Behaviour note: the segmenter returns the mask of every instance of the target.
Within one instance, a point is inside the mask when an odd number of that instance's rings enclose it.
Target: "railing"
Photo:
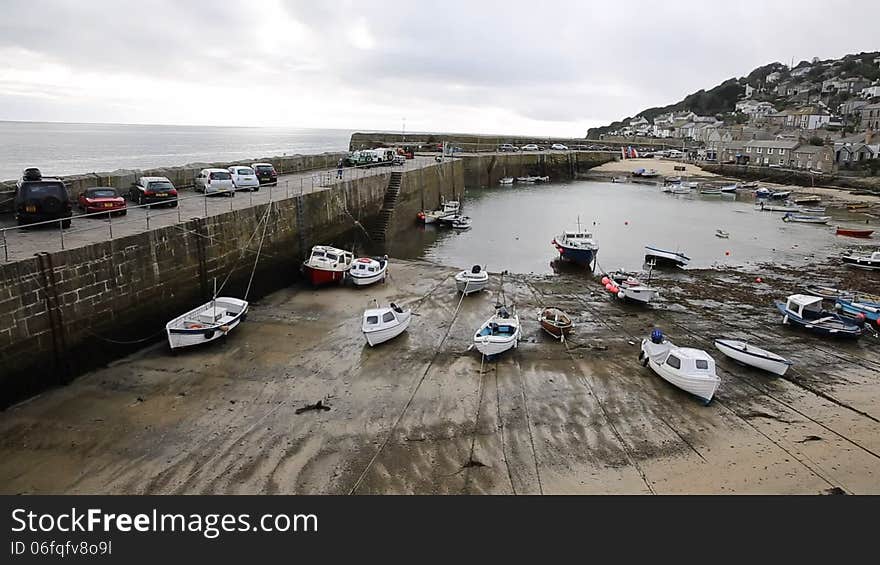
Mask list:
[[[91,232],[105,231],[111,241],[115,237],[148,231],[153,227],[178,225],[184,222],[183,213],[190,214],[196,211],[193,202],[202,202],[201,213],[206,217],[226,212],[226,204],[218,206],[216,196],[223,196],[228,193],[238,194],[239,199],[228,197],[228,210],[233,212],[245,189],[177,197],[175,208],[161,209],[166,203],[156,203],[137,205],[127,205],[125,220],[118,216],[114,217],[114,212],[106,211],[78,214],[69,217],[37,222],[25,225],[0,228],[0,245],[3,249],[3,260],[10,263],[10,250],[14,248],[13,236],[23,234],[24,230],[35,230],[40,228],[57,227],[56,238],[38,242],[28,241],[16,242],[20,248],[33,247],[33,253],[47,250],[46,248],[65,250],[73,239],[81,239],[82,235]],[[338,184],[380,175],[390,174],[389,167],[374,163],[309,174],[291,175],[295,178],[279,179],[276,185],[261,185],[260,192],[248,191],[248,204],[244,206],[239,205],[238,209],[257,204],[267,203],[330,188]],[[106,218],[106,224],[89,224],[82,227],[73,227],[80,219]],[[143,216],[130,217],[129,212],[143,210]],[[63,224],[72,221],[71,227],[64,229]],[[174,217],[174,222],[167,222],[168,217]],[[393,170],[401,170],[396,165]],[[50,233],[44,230],[41,235]],[[76,243],[90,243],[94,241]]]

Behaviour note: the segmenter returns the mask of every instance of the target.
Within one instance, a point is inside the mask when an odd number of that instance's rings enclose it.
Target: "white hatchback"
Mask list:
[[[235,196],[235,186],[232,179],[232,176],[228,170],[217,168],[202,169],[195,180],[195,190],[206,194],[226,194],[230,196]]]
[[[227,169],[231,175],[236,190],[247,190],[258,191],[260,188],[260,183],[257,177],[254,169],[248,166],[232,166]]]
[[[556,143],[552,144],[551,149],[554,150],[568,151],[569,149],[566,145]]]

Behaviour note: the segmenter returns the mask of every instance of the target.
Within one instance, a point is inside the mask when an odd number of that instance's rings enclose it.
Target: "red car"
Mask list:
[[[127,211],[127,205],[125,200],[114,187],[96,187],[87,189],[81,193],[78,198],[78,206],[85,214],[105,212],[125,215]]]

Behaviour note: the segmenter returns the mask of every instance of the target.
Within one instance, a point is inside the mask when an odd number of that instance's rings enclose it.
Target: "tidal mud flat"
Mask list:
[[[163,342],[5,411],[0,417],[0,488],[3,493],[212,493],[419,494],[778,493],[880,493],[880,342],[869,336],[856,343],[823,340],[782,325],[772,302],[798,290],[802,282],[822,282],[867,291],[877,288],[877,273],[850,273],[831,263],[811,264],[812,280],[804,281],[804,268],[766,266],[653,273],[663,299],[650,309],[624,304],[604,292],[597,280],[574,268],[552,275],[492,275],[489,291],[459,299],[452,278],[457,270],[421,261],[392,261],[388,283],[364,289],[290,287],[253,304],[248,321],[222,342],[172,356]],[[637,362],[638,341],[657,326],[676,344],[706,349],[717,361],[722,385],[709,406],[673,387]],[[491,315],[496,301],[514,304],[523,322],[523,342],[493,363],[469,349],[474,330]],[[360,315],[375,300],[409,306],[417,315],[404,335],[375,349],[366,346],[360,331]],[[712,337],[741,337],[791,358],[796,364],[784,377],[775,377],[731,362],[712,347]],[[541,332],[536,318],[541,305],[561,306],[577,323],[573,335],[563,345]],[[300,411],[319,401],[331,409]]]

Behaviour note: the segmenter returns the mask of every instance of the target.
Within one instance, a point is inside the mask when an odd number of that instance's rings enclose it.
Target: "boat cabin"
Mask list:
[[[370,331],[382,329],[397,325],[400,321],[398,315],[404,312],[398,305],[392,303],[390,307],[365,310],[363,326],[364,331]]]
[[[786,311],[802,319],[813,319],[823,315],[822,301],[822,297],[799,294],[795,294],[788,297],[786,305]]]
[[[358,258],[352,265],[350,271],[356,275],[368,276],[379,273],[382,268],[382,264],[377,260],[369,258]]]
[[[711,356],[700,350],[688,348],[673,348],[662,363],[676,371],[685,374],[704,374],[715,375],[715,363]]]
[[[308,263],[311,264],[322,264],[331,267],[348,265],[354,260],[353,253],[327,246],[314,246],[312,250]]]
[[[587,247],[592,246],[594,242],[592,233],[584,231],[565,231],[562,240],[569,245],[579,247]]]

